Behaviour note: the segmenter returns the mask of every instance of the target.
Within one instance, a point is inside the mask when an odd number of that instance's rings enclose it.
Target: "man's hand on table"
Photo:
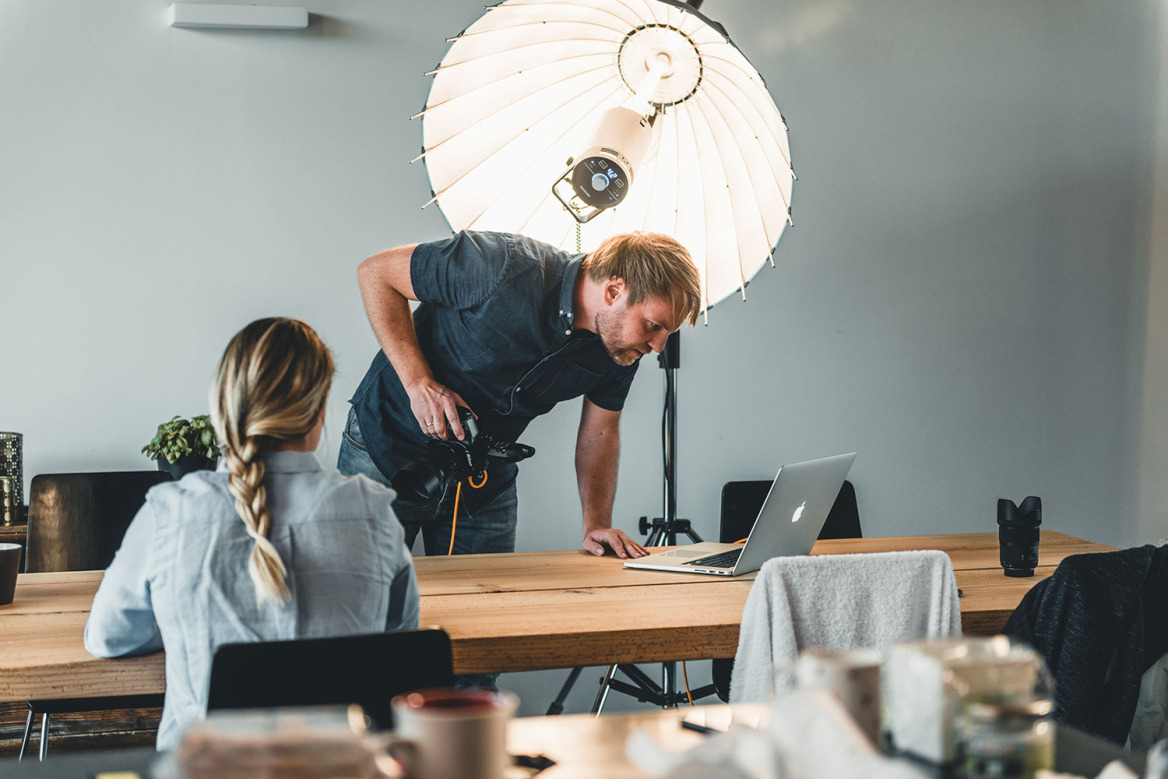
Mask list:
[[[590,553],[599,556],[605,554],[606,548],[611,549],[619,559],[645,557],[649,553],[638,543],[631,538],[622,530],[611,528],[594,528],[586,532],[582,544],[583,548]]]

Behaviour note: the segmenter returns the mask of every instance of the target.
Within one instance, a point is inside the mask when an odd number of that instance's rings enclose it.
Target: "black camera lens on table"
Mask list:
[[[437,504],[453,485],[466,478],[478,484],[484,479],[492,462],[504,463],[521,461],[534,455],[535,449],[523,444],[497,440],[487,433],[479,430],[473,413],[465,407],[458,407],[459,418],[466,434],[464,439],[429,439],[425,456],[403,466],[391,480],[391,484],[398,494],[398,500],[408,505],[422,507]]]
[[[1041,499],[1036,496],[1029,496],[1019,506],[1007,499],[998,499],[997,520],[999,528],[1000,560],[1006,576],[1013,577],[1031,577],[1038,564],[1039,528],[1041,521]]]

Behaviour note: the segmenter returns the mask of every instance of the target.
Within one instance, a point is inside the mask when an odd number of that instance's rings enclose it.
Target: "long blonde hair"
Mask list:
[[[211,418],[230,474],[228,487],[235,500],[235,508],[255,543],[247,566],[259,603],[290,599],[284,563],[268,538],[271,518],[266,502],[263,461],[257,455],[282,443],[301,438],[311,431],[324,412],[335,366],[330,352],[313,329],[302,321],[285,318],[270,318],[253,321],[234,336],[224,352],[210,391]]]

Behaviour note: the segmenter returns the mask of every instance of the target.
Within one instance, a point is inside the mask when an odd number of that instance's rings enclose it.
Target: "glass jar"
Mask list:
[[[1033,779],[1040,770],[1051,770],[1054,766],[1055,734],[1051,718],[1052,704],[1050,700],[1019,702],[970,701],[965,705],[958,739],[960,754],[961,775],[970,779]]]

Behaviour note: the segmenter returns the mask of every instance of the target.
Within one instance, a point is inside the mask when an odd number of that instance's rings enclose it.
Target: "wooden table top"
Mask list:
[[[595,557],[578,550],[447,557],[418,557],[415,562],[421,595],[421,626],[440,626],[451,635],[456,673],[507,672],[587,665],[732,657],[736,650],[739,619],[754,575],[734,579],[628,569],[615,557]],[[20,575],[14,604],[0,607],[0,701],[154,693],[164,690],[163,654],[113,660],[94,659],[83,649],[82,634],[101,571]],[[999,565],[997,533],[834,540],[817,542],[812,555],[940,548],[950,555],[961,590],[962,624],[967,635],[989,635],[999,631],[1018,602],[1035,582],[1049,575],[1065,556],[1114,549],[1055,532],[1041,531],[1039,567],[1034,578],[1005,578]]]
[[[652,741],[665,753],[681,753],[698,745],[708,737],[680,726],[682,721],[723,731],[733,727],[764,729],[771,713],[769,704],[721,704],[595,716],[588,714],[513,718],[507,726],[507,750],[514,755],[544,755],[556,763],[538,774],[539,779],[630,779],[662,775],[651,766],[638,765],[630,759],[630,747],[644,758],[646,741]],[[18,763],[15,757],[0,759],[0,776],[13,779],[89,779],[99,774],[151,776],[158,754],[152,747],[92,752],[64,752],[43,762]],[[1146,756],[1063,725],[1055,729],[1055,768],[1062,775],[1095,776],[1112,760],[1120,760],[1140,776],[1146,767]],[[904,759],[898,763],[924,779],[946,779],[957,772]],[[516,779],[529,779],[530,770],[513,768],[506,776]],[[630,745],[633,734],[639,741]]]
[[[681,726],[682,720],[723,731],[734,725],[755,728],[764,728],[770,706],[762,704],[716,704],[607,715],[599,717],[589,714],[517,718],[508,723],[507,738],[508,750],[511,754],[544,755],[555,761],[555,765],[539,773],[540,779],[631,779],[635,777],[660,776],[657,772],[647,773],[630,760],[627,747],[630,735],[639,732],[670,753],[679,753],[699,745],[707,736]]]

